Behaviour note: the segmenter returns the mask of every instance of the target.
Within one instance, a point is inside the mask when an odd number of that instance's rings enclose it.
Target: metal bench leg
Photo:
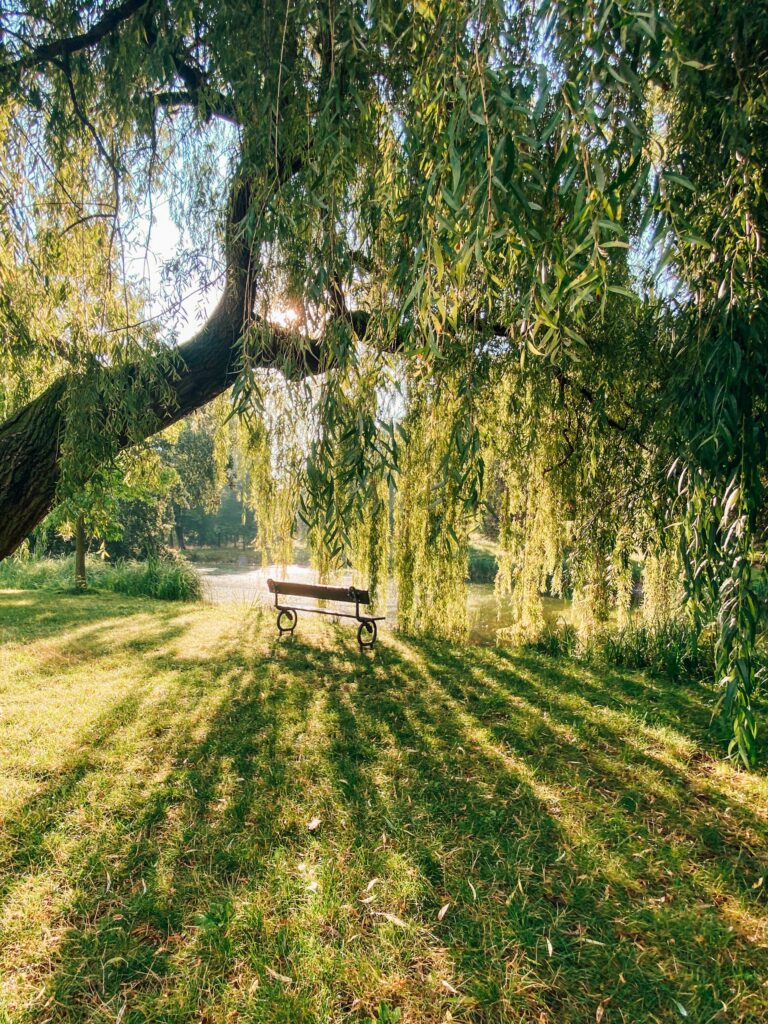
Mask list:
[[[297,614],[295,610],[290,608],[282,608],[278,611],[277,622],[277,627],[281,636],[284,633],[293,634],[297,623]],[[288,625],[284,624],[283,617],[287,617]]]
[[[361,619],[357,634],[358,642],[361,648],[371,648],[375,644],[377,637],[377,626],[375,621],[370,619]]]

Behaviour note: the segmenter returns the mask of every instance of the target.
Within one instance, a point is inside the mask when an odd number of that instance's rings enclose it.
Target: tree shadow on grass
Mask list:
[[[559,787],[577,783],[581,793],[597,787],[603,802],[616,808],[610,820],[618,838],[628,833],[635,821],[646,819],[646,832],[655,827],[657,840],[666,839],[670,864],[680,855],[679,840],[683,835],[699,867],[705,864],[724,882],[751,899],[754,884],[763,873],[768,842],[768,821],[732,788],[738,772],[718,779],[718,763],[706,755],[720,753],[710,734],[710,693],[704,686],[665,686],[662,680],[629,679],[614,672],[575,674],[549,660],[518,658],[515,670],[507,653],[479,652],[473,671],[460,688],[448,684],[449,692],[469,705],[476,716],[485,721],[496,742],[537,760],[541,776]],[[523,699],[522,720],[539,720],[546,731],[523,747],[521,714],[511,715],[504,698],[513,695],[518,704]],[[445,667],[445,655],[433,657],[426,659],[431,673]],[[537,745],[545,757],[537,759]],[[559,749],[565,756],[552,756]]]
[[[544,934],[552,944],[539,976],[558,978],[543,1013],[557,1011],[556,1019],[589,1019],[588,1003],[575,1012],[578,991],[621,1001],[628,1019],[674,1018],[687,1001],[704,1020],[721,1011],[716,992],[724,999],[750,982],[759,1000],[754,954],[768,967],[765,950],[754,950],[755,918],[764,930],[766,906],[752,886],[758,880],[768,844],[765,821],[756,821],[753,807],[734,808],[734,794],[704,779],[693,780],[681,761],[677,769],[634,743],[630,719],[623,733],[600,722],[603,744],[594,744],[588,709],[558,711],[559,674],[552,669],[545,688],[549,699],[533,702],[530,683],[509,671],[500,676],[490,653],[484,683],[474,682],[483,653],[475,650],[469,658],[444,644],[411,643],[418,669],[398,673],[409,690],[373,687],[342,713],[352,738],[370,722],[383,720],[402,747],[415,753],[423,791],[424,838],[445,835],[444,848],[456,848],[464,832],[470,840],[464,873],[496,888],[496,901],[526,908],[514,921],[499,915],[498,948],[511,940],[537,958]],[[495,978],[489,980],[477,999],[487,1008],[496,989],[499,1013],[524,1012],[525,1001],[516,1003]],[[476,979],[482,978],[489,945],[484,943],[479,957],[467,964]],[[414,817],[416,784],[409,789],[406,814]],[[733,969],[732,958],[740,945],[744,964]],[[453,915],[458,951],[463,924]],[[486,936],[491,927],[486,908],[481,912]],[[457,806],[462,813],[458,824],[451,819]],[[455,859],[451,869],[461,877],[462,871]]]
[[[36,675],[41,677],[32,688],[4,680],[0,693],[5,728],[26,714],[33,704],[43,705],[67,707],[71,686],[67,677],[109,653],[119,656],[121,643],[109,635],[112,623],[141,624],[147,642],[158,646],[182,635],[182,627],[173,624],[174,613],[161,609],[153,623],[145,609],[121,602],[110,602],[110,612],[104,621],[94,621],[94,599],[80,595],[52,606],[50,593],[34,594],[34,599],[2,602],[4,634],[21,644],[56,636],[60,642],[35,653]],[[117,694],[92,720],[54,767],[23,766],[27,780],[36,783],[34,795],[3,822],[3,834],[0,846],[0,898],[4,897],[15,882],[31,868],[40,869],[54,857],[46,841],[49,832],[59,827],[64,816],[77,806],[83,780],[104,768],[102,752],[141,717],[152,683],[151,677],[135,679],[127,693]],[[19,774],[21,768],[12,762],[3,767],[12,774]]]
[[[762,978],[767,974],[765,907],[755,873],[768,854],[763,779],[719,767],[706,750],[704,693],[612,673],[601,674],[494,650],[385,637],[376,651],[361,655],[346,629],[275,642],[247,624],[223,636],[213,652],[195,653],[193,626],[168,621],[143,643],[134,683],[79,744],[78,759],[10,823],[17,855],[5,893],[5,911],[37,908],[30,893],[43,876],[61,891],[45,919],[57,938],[13,1020],[160,1022],[204,1021],[325,1022],[375,1020],[380,1003],[402,1012],[402,1021],[553,1022],[619,1021],[768,1019]],[[25,825],[43,801],[46,828],[25,847]]]
[[[92,602],[89,595],[71,594],[65,595],[41,591],[0,591],[0,643],[24,642],[29,639],[39,639],[58,634],[65,628],[88,623],[94,615]]]

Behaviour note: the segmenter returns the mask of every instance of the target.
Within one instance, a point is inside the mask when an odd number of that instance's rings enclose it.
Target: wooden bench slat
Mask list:
[[[345,587],[334,587],[322,585],[306,584],[268,579],[268,588],[271,593],[279,595],[314,598],[320,600],[328,600],[365,605],[370,604],[370,598],[369,591]]]
[[[290,609],[296,612],[301,612],[322,615],[335,618],[348,618],[360,622],[364,621],[368,622],[381,621],[385,621],[385,616],[362,615],[358,616],[352,612],[346,612],[334,609],[325,609],[314,607],[306,607],[299,605],[293,605]]]

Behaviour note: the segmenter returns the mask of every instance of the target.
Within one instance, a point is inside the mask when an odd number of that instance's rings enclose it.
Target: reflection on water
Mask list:
[[[467,585],[468,595],[468,607],[470,623],[470,638],[477,642],[495,642],[497,630],[512,624],[511,608],[509,601],[497,602],[493,584],[477,584],[471,583]],[[558,599],[542,597],[545,619],[553,625],[560,620],[570,621],[570,602]]]
[[[200,574],[206,599],[214,604],[240,602],[247,604],[260,603],[271,604],[273,600],[267,589],[267,578],[272,578],[311,583],[317,582],[317,574],[310,565],[291,564],[285,568],[276,564],[258,568],[252,564],[244,553],[238,564],[195,563],[194,568]],[[511,624],[511,614],[508,602],[497,604],[493,584],[467,584],[471,639],[477,642],[494,642],[496,630]],[[568,616],[569,607],[567,602],[544,597],[545,613],[552,621]],[[391,626],[396,620],[396,595],[394,586],[390,584],[387,605],[387,619]],[[352,584],[352,573],[345,573],[338,581],[342,584]]]

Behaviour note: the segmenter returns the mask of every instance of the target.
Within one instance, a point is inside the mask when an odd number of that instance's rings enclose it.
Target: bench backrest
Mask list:
[[[291,596],[312,598],[320,600],[327,600],[366,605],[370,604],[369,590],[363,590],[352,587],[335,587],[322,585],[306,584],[268,579],[267,583],[270,592],[277,595]]]

